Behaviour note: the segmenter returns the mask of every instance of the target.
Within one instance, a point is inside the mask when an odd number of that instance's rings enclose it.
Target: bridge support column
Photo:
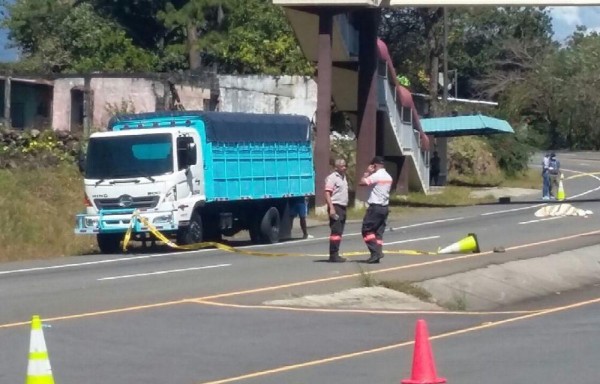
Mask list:
[[[330,133],[331,111],[332,89],[332,68],[333,64],[332,55],[332,43],[333,17],[334,13],[330,10],[323,9],[318,11],[319,21],[317,79],[318,84],[317,99],[316,126],[316,132],[314,152],[315,174],[315,199],[316,213],[321,214],[326,212],[326,203],[324,194],[325,184],[325,180],[330,170]]]
[[[359,62],[358,85],[358,115],[356,172],[355,177],[356,187],[355,207],[364,206],[368,197],[367,188],[358,186],[361,176],[378,150],[377,139],[378,132],[377,128],[377,67],[378,61],[377,38],[377,32],[380,14],[379,9],[366,9],[358,11],[360,20],[359,31]]]

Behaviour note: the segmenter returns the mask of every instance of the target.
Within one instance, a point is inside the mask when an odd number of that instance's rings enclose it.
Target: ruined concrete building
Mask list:
[[[81,75],[62,75],[51,78],[38,76],[0,75],[0,108],[2,126],[17,129],[51,129],[81,133],[96,130],[102,130],[113,115],[119,113],[150,112],[164,110],[216,110],[240,112],[301,114],[313,118],[316,108],[316,84],[312,79],[303,77],[240,76],[218,75],[213,73],[193,74],[168,74],[162,73],[140,74],[95,74]]]

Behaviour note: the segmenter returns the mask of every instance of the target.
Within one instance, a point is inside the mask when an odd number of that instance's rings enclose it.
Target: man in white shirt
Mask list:
[[[371,256],[366,262],[369,263],[379,263],[380,259],[384,257],[383,250],[383,236],[389,211],[389,199],[392,182],[392,178],[384,167],[384,161],[382,157],[376,156],[372,161],[360,181],[360,185],[368,186],[370,190],[367,202],[369,206],[363,219],[361,232],[366,245],[370,252]]]

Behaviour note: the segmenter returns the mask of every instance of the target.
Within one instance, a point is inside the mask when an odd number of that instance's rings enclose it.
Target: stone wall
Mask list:
[[[306,116],[312,119],[315,115],[317,103],[317,84],[312,78],[296,76],[282,76],[278,77],[257,75],[258,76],[243,76],[221,75],[219,79],[219,110],[233,112],[272,113],[287,114],[297,114]]]

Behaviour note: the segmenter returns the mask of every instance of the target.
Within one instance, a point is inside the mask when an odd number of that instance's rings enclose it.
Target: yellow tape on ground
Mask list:
[[[297,256],[318,257],[329,257],[329,254],[284,253],[277,253],[250,251],[236,248],[225,244],[214,242],[205,242],[183,245],[178,245],[172,241],[163,234],[145,218],[141,216],[137,211],[133,213],[130,223],[123,240],[123,251],[125,252],[131,239],[132,232],[135,220],[138,220],[150,230],[151,234],[171,248],[182,250],[196,250],[213,247],[228,252],[257,256],[270,257]],[[403,255],[437,255],[437,252],[432,252],[417,250],[386,250],[383,254],[388,255],[396,254]],[[344,257],[370,255],[369,251],[357,251],[353,252],[348,252],[340,254]]]

